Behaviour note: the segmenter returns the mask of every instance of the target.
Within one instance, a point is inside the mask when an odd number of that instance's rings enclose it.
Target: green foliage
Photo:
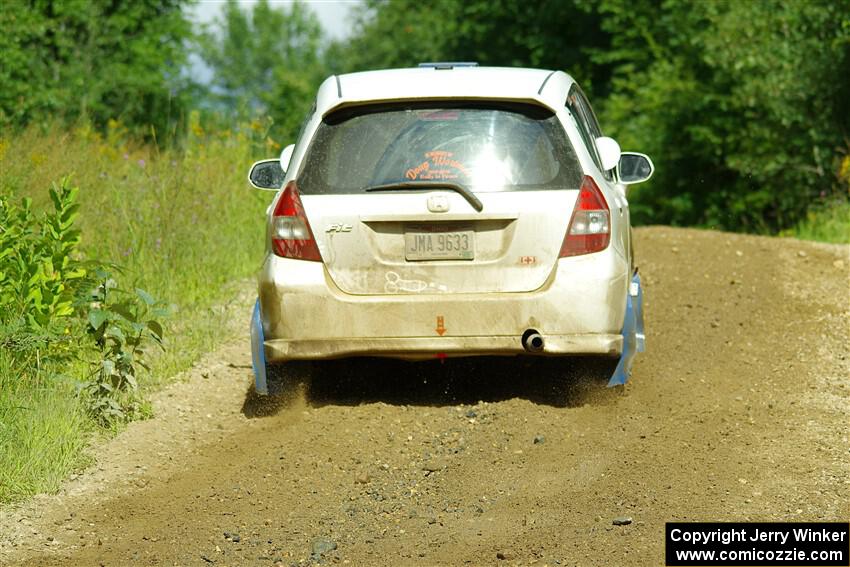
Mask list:
[[[28,356],[21,358],[19,350],[0,345],[0,503],[20,499],[38,492],[54,491],[70,470],[84,462],[84,450],[87,439],[88,420],[75,393],[73,382],[55,373],[51,363],[43,361],[37,365],[36,346],[29,342]],[[7,337],[6,328],[0,328],[0,340]]]
[[[685,225],[697,224],[732,230],[771,232],[794,224],[805,215],[807,208],[829,194],[845,195],[838,178],[841,150],[850,131],[850,82],[840,78],[850,76],[850,2],[765,0],[749,2],[688,2],[683,0],[647,1],[605,0],[599,9],[605,16],[603,26],[612,36],[613,50],[594,54],[596,60],[616,64],[610,98],[603,103],[603,120],[624,147],[649,152],[658,165],[656,178],[633,192],[636,220]]]
[[[67,332],[74,325],[75,301],[86,273],[78,254],[79,232],[72,226],[78,209],[75,200],[78,189],[70,188],[67,177],[58,186],[54,183],[49,192],[53,210],[38,215],[33,212],[31,199],[24,198],[18,206],[12,202],[12,195],[6,186],[0,195],[0,346],[5,353],[7,366],[18,368],[23,381],[43,374],[52,375],[63,364],[73,357]]]
[[[32,212],[31,200],[25,198],[19,207],[9,205],[7,197],[0,197],[0,243],[3,247],[0,256],[0,304],[2,308],[0,342],[18,364],[40,367],[43,359],[52,364],[49,368],[55,373],[66,371],[70,362],[87,359],[87,349],[93,347],[97,352],[92,363],[96,369],[81,384],[92,417],[105,425],[139,416],[143,406],[138,393],[137,367],[147,368],[145,352],[149,342],[162,346],[163,328],[160,320],[167,311],[147,293],[138,289],[131,295],[119,289],[105,264],[82,262],[78,246],[81,240],[80,231],[74,227],[79,207],[76,201],[79,190],[66,179],[48,190],[53,209],[38,216]],[[66,335],[75,336],[73,351]],[[90,346],[78,339],[91,338]]]
[[[184,42],[191,37],[191,29],[183,13],[187,0],[135,0],[131,2],[110,2],[83,0],[8,0],[0,11],[0,50],[3,60],[0,70],[0,126],[22,125],[59,116],[70,121],[80,118],[89,119],[102,126],[112,117],[141,128],[153,123],[160,131],[168,130],[185,108],[189,87],[181,76],[181,70],[186,60]]]
[[[177,307],[181,320],[195,310],[202,310],[221,299],[222,289],[234,280],[246,277],[257,267],[263,249],[262,220],[270,195],[249,189],[244,178],[252,162],[271,151],[266,139],[266,124],[260,121],[227,125],[227,129],[211,130],[191,113],[189,135],[180,147],[162,148],[141,144],[117,122],[109,126],[105,135],[89,129],[40,131],[37,127],[0,138],[0,171],[6,185],[19,195],[32,198],[34,208],[51,206],[41,182],[58,171],[74,171],[74,180],[81,188],[78,197],[80,208],[75,227],[81,231],[80,249],[87,258],[123,266],[122,288],[141,288]],[[165,358],[184,356],[171,348]],[[190,360],[196,349],[186,348],[186,355]],[[191,338],[201,331],[189,329]]]
[[[316,89],[326,73],[320,57],[322,30],[314,13],[302,3],[294,2],[289,7],[273,8],[267,0],[261,0],[246,11],[237,3],[231,0],[224,7],[223,18],[218,23],[220,29],[214,30],[208,27],[198,38],[198,53],[213,71],[212,98],[230,111],[241,113],[243,118],[262,113],[272,118],[272,136],[284,143],[293,142],[304,115],[312,103]]]
[[[64,178],[58,187],[55,183],[49,192],[54,211],[44,213],[39,217],[32,212],[31,199],[23,199],[20,207],[12,204],[7,196],[0,195],[0,307],[4,314],[0,314],[0,321],[10,321],[20,316],[25,318],[31,330],[43,329],[58,319],[72,315],[74,299],[80,281],[86,273],[77,250],[81,234],[73,225],[79,207],[75,202],[79,189],[70,187],[68,178]]]
[[[593,10],[594,3],[588,0],[546,0],[530,3],[519,0],[470,0],[463,2],[440,0],[431,2],[367,0],[357,11],[354,36],[345,44],[334,47],[330,58],[335,71],[355,71],[378,68],[409,67],[425,61],[476,61],[483,65],[566,68],[592,92],[601,94],[611,70],[606,64],[591,64],[588,55],[591,51],[606,48],[610,37],[599,30],[601,16]]]
[[[161,319],[168,315],[167,308],[146,292],[137,288],[134,293],[119,289],[111,273],[100,267],[96,272],[97,284],[89,298],[86,329],[88,336],[93,340],[99,354],[98,359],[92,363],[92,371],[88,379],[79,385],[88,400],[88,409],[92,416],[103,425],[118,423],[145,416],[146,410],[139,393],[138,368],[150,369],[147,359],[147,349],[152,343],[163,349],[163,328]]]
[[[112,273],[128,293],[110,293],[109,304],[138,300],[144,313],[130,313],[130,319],[162,322],[161,332],[154,324],[145,328],[163,338],[164,353],[150,334],[144,340],[142,362],[150,366],[150,373],[137,365],[133,374],[139,388],[126,387],[113,397],[126,417],[144,417],[150,409],[143,402],[145,394],[236,333],[234,312],[247,314],[252,298],[243,296],[243,283],[260,262],[263,246],[261,220],[270,195],[248,189],[244,176],[256,156],[269,153],[264,121],[232,125],[219,130],[191,115],[189,134],[181,145],[163,149],[141,143],[119,122],[110,122],[104,133],[88,128],[43,130],[35,127],[20,131],[0,131],[0,187],[7,203],[18,205],[21,196],[31,200],[31,219],[42,220],[41,210],[56,211],[43,181],[60,172],[75,172],[77,215],[70,229],[81,231],[77,252],[69,254],[86,270],[86,276],[72,283],[78,292],[72,315],[55,318],[56,324],[34,331],[18,309],[0,308],[0,347],[0,502],[55,488],[73,467],[79,466],[90,431],[102,424],[118,427],[124,417],[94,416],[90,402],[106,401],[86,389],[98,388],[104,356],[112,356],[127,381],[121,350],[134,350],[132,343],[116,348],[114,340],[107,338],[101,351],[89,329],[90,292],[102,281],[99,268]],[[164,319],[138,295],[134,288],[146,289],[154,297],[167,299],[172,316]],[[126,337],[133,337],[120,313],[111,315]],[[6,251],[11,240],[6,239],[0,249]],[[41,234],[38,226],[32,227],[31,234]]]
[[[81,235],[74,226],[77,210],[76,198],[78,189],[70,187],[67,177],[48,191],[53,210],[38,215],[33,212],[31,199],[23,199],[20,206],[15,205],[5,180],[0,180],[3,191],[0,195],[0,453],[3,457],[0,469],[0,501],[20,498],[34,492],[55,488],[66,471],[80,461],[79,452],[85,442],[83,435],[86,425],[71,377],[75,363],[86,355],[86,346],[76,334],[81,328],[77,309],[78,295],[86,286],[86,270],[77,250]]]
[[[779,233],[783,236],[790,236],[800,239],[834,243],[839,244],[850,244],[850,202],[843,200],[832,200],[811,208],[804,219],[797,226]]]

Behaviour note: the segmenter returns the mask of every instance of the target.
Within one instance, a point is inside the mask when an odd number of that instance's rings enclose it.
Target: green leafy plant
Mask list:
[[[88,336],[92,338],[99,355],[87,380],[81,384],[81,389],[87,397],[89,413],[104,426],[146,416],[149,412],[140,395],[137,374],[139,368],[150,369],[147,361],[148,347],[154,345],[163,348],[163,328],[160,320],[168,314],[164,305],[156,300],[148,293],[138,288],[131,292],[120,289],[108,270],[99,267],[96,271],[98,282],[91,294],[86,327]]]
[[[159,319],[166,314],[163,306],[143,290],[121,291],[112,275],[122,273],[122,267],[99,259],[88,260],[82,255],[80,232],[77,227],[77,189],[65,178],[50,188],[48,210],[40,213],[28,198],[18,201],[12,187],[18,185],[11,175],[0,186],[0,456],[0,502],[55,488],[70,468],[79,464],[92,422],[107,427],[150,414],[136,380],[146,365],[151,345],[162,346],[163,329]]]
[[[73,227],[79,208],[76,202],[78,188],[70,186],[70,180],[66,177],[50,188],[49,192],[53,207],[52,211],[37,215],[33,212],[30,199],[23,199],[19,206],[13,205],[8,197],[0,197],[0,306],[6,314],[3,319],[10,320],[23,317],[29,328],[35,331],[43,330],[58,319],[74,315],[74,299],[86,274],[86,270],[79,254],[80,231]]]

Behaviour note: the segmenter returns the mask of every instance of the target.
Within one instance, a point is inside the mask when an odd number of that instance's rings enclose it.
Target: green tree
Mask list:
[[[589,0],[542,0],[532,3],[520,0],[437,0],[430,2],[367,0],[359,9],[355,18],[355,34],[343,47],[336,47],[335,70],[351,71],[375,68],[408,67],[424,61],[469,60],[492,66],[526,66],[559,69],[567,68],[587,89],[599,94],[604,93],[611,70],[608,64],[591,64],[588,54],[593,51],[607,48],[611,37],[600,28],[601,16],[593,9],[594,3]]]
[[[185,41],[190,37],[191,28],[182,11],[188,0],[141,0],[112,2],[83,0],[8,0],[0,11],[0,125],[23,125],[35,120],[61,118],[68,120],[86,119],[100,125],[115,117],[130,126],[154,125],[160,129],[169,128],[185,109],[187,84],[181,73],[186,57]]]
[[[244,114],[265,114],[273,119],[272,134],[283,143],[293,141],[305,113],[309,108],[319,84],[326,74],[321,58],[322,30],[315,14],[304,4],[297,2],[288,7],[274,8],[265,0],[261,0],[247,12],[232,0],[225,5],[222,19],[215,26],[205,28],[199,39],[199,54],[213,71],[212,99],[232,112]]]
[[[595,54],[595,60],[616,64],[611,96],[604,106],[603,118],[624,146],[645,150],[655,158],[659,173],[648,185],[635,187],[636,217],[643,221],[705,225],[728,229],[767,232],[794,225],[808,209],[838,189],[841,158],[847,153],[850,133],[850,33],[850,3],[846,0],[761,0],[749,2],[715,2],[606,0],[600,7],[605,17],[603,25],[613,36],[611,51]]]

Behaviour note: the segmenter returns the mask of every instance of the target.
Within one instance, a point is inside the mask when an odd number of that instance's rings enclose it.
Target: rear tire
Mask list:
[[[269,396],[288,396],[295,392],[301,386],[308,386],[314,372],[314,363],[311,361],[304,361],[299,360],[280,363],[266,363],[266,376],[268,392]]]

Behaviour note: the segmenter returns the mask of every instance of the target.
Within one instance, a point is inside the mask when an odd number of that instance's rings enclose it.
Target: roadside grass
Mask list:
[[[0,349],[0,502],[14,500],[34,493],[55,489],[70,469],[85,463],[82,451],[86,443],[85,432],[89,430],[88,421],[76,398],[73,384],[48,371],[14,360],[8,351]]]
[[[245,179],[252,161],[277,154],[280,148],[266,137],[267,126],[260,122],[241,124],[231,130],[206,132],[193,115],[188,136],[173,148],[134,142],[119,123],[113,121],[103,135],[89,128],[32,128],[17,132],[0,132],[0,191],[16,200],[29,196],[37,209],[48,207],[48,189],[52,181],[71,174],[71,183],[79,187],[80,215],[76,223],[82,232],[81,248],[87,258],[121,265],[120,286],[129,289],[139,286],[170,305],[171,315],[165,322],[165,351],[155,358],[151,370],[141,376],[140,387],[147,392],[167,381],[232,334],[225,305],[243,302],[245,281],[260,265],[263,243],[263,216],[271,194],[250,190]],[[55,490],[70,471],[85,464],[85,446],[98,430],[75,391],[75,383],[86,371],[85,360],[54,369],[0,350],[0,503],[18,500],[39,492]]]
[[[843,200],[832,202],[810,210],[805,219],[792,229],[783,232],[781,236],[791,236],[799,239],[825,242],[846,244],[850,243],[850,202]]]
[[[167,149],[135,144],[118,123],[113,123],[105,136],[84,127],[70,132],[56,128],[43,132],[35,128],[5,139],[6,147],[0,151],[1,183],[19,197],[32,197],[35,206],[47,206],[47,188],[51,180],[70,173],[72,184],[79,186],[80,216],[77,223],[82,232],[82,248],[88,257],[118,264],[124,268],[123,287],[141,287],[171,306],[170,329],[179,326],[185,333],[166,333],[168,347],[157,363],[156,374],[172,374],[186,367],[186,358],[195,359],[198,348],[215,343],[220,321],[210,320],[208,310],[233,295],[232,282],[246,278],[258,268],[263,245],[263,216],[271,194],[250,190],[245,179],[251,162],[279,151],[265,142],[265,126],[257,122],[241,125],[233,131],[207,132],[195,120],[181,148]]]

